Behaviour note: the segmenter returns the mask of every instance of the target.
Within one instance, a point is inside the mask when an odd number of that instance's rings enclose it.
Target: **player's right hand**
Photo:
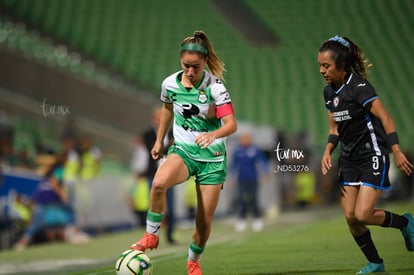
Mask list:
[[[323,176],[324,175],[326,175],[331,168],[332,166],[332,162],[331,157],[329,152],[325,151],[325,152],[322,159],[321,164],[321,168]]]
[[[163,147],[164,147],[162,142],[158,143],[156,142],[151,150],[151,155],[154,160],[158,160],[162,158],[163,156]]]

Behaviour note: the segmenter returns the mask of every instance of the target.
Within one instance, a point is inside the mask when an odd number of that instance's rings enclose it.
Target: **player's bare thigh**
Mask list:
[[[359,191],[357,200],[356,202],[354,214],[357,219],[362,222],[369,225],[381,225],[384,220],[385,215],[383,211],[375,209],[375,207],[383,191],[367,186],[361,186]]]
[[[359,189],[359,187],[355,186],[341,186],[341,205],[343,209],[345,216],[347,220],[354,218],[356,202],[358,197]]]
[[[176,154],[169,154],[166,159],[159,167],[154,177],[153,182],[153,187],[158,188],[168,188],[176,184],[184,182],[188,178],[189,172],[184,162],[181,157]]]

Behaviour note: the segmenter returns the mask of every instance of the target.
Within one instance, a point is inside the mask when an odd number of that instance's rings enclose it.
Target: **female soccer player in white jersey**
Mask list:
[[[147,217],[147,226],[145,235],[136,243],[131,246],[132,249],[141,250],[157,248],[158,244],[160,227],[165,209],[167,189],[179,183],[186,181],[190,176],[195,175],[198,204],[195,221],[195,227],[188,253],[187,269],[189,275],[202,275],[199,261],[210,234],[212,221],[218,202],[221,189],[226,177],[226,155],[225,138],[236,131],[237,125],[230,97],[223,83],[224,64],[216,55],[206,34],[201,31],[196,31],[192,37],[188,37],[183,40],[180,47],[181,70],[167,77],[162,84],[161,99],[163,103],[161,119],[156,140],[151,152],[153,159],[161,159],[163,150],[163,140],[172,122],[173,124],[174,145],[169,148],[167,158],[159,167],[154,178],[150,195],[150,205]],[[210,71],[205,69],[206,65]]]
[[[410,251],[414,251],[414,220],[411,214],[400,215],[376,208],[376,204],[383,191],[391,188],[388,176],[389,163],[389,155],[392,151],[397,167],[406,175],[411,174],[413,165],[408,161],[405,155],[401,152],[394,122],[382,104],[374,89],[366,79],[367,70],[370,65],[364,57],[361,49],[349,39],[345,37],[335,36],[324,42],[319,50],[318,59],[320,71],[327,84],[324,90],[324,96],[329,119],[329,133],[328,142],[321,163],[324,176],[332,166],[331,155],[339,140],[341,144],[341,154],[339,163],[341,191],[341,203],[350,231],[356,242],[369,262],[356,274],[366,274],[374,272],[381,272],[385,270],[383,261],[380,257],[373,242],[367,224],[400,229],[405,239],[406,248]]]

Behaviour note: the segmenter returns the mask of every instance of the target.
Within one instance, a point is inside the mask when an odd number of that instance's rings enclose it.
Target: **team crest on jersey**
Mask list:
[[[198,99],[200,103],[206,103],[208,99],[205,91],[201,90],[199,93],[199,95]]]
[[[339,97],[335,97],[333,100],[333,104],[335,108],[336,107],[339,105]]]

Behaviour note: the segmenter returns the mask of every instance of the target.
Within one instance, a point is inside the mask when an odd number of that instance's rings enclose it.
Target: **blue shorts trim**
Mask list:
[[[391,186],[380,186],[366,182],[342,182],[341,185],[346,186],[367,186],[376,189],[384,191],[389,190],[393,187]]]

